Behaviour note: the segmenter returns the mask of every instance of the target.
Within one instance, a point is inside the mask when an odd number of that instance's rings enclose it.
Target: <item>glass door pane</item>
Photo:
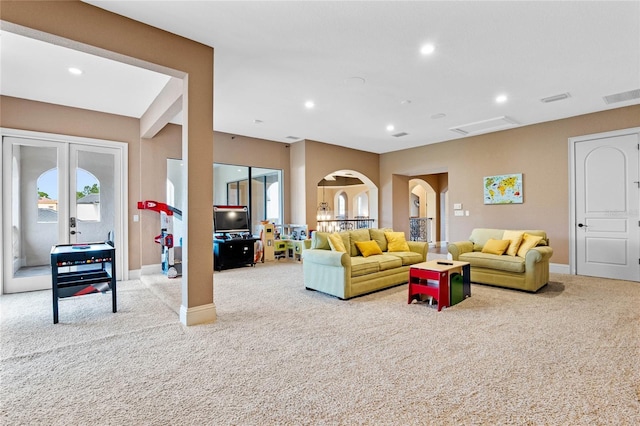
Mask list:
[[[248,205],[248,180],[249,168],[244,166],[229,165],[216,163],[214,165],[214,205],[240,205],[244,206]]]
[[[70,206],[70,242],[74,243],[89,242],[99,242],[107,240],[110,232],[115,232],[115,219],[118,213],[115,192],[115,154],[96,147],[71,146],[71,161],[72,167],[70,175],[71,179],[70,185],[73,189]],[[73,225],[75,220],[75,230]]]
[[[4,259],[5,283],[4,292],[12,292],[36,290],[51,287],[50,251],[52,246],[59,243],[60,237],[64,235],[65,224],[64,219],[67,214],[65,189],[63,182],[67,175],[63,168],[66,146],[58,143],[16,138],[3,138],[4,200],[6,218],[5,227],[5,253],[9,254]]]
[[[282,213],[281,189],[282,189],[282,170],[262,168],[252,168],[251,172],[253,184],[252,188],[251,217],[254,228],[259,224],[261,220],[267,220],[272,223],[279,225],[283,224]]]

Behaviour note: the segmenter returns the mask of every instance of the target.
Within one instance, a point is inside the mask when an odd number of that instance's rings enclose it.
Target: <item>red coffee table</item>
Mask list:
[[[413,265],[410,267],[408,289],[408,305],[417,296],[424,294],[430,296],[438,301],[438,312],[444,307],[448,307],[459,302],[463,299],[470,296],[470,264],[467,262],[444,260],[434,260]],[[459,273],[463,278],[462,295],[457,295],[452,304],[451,297],[450,280],[453,273]]]

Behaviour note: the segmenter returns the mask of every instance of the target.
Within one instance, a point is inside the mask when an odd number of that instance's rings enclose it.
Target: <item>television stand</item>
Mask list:
[[[214,269],[218,271],[225,269],[243,266],[255,266],[254,248],[255,242],[259,239],[254,237],[247,238],[219,239],[217,236],[214,240]]]

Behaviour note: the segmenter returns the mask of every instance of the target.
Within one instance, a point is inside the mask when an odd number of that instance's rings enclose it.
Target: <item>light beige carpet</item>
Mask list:
[[[406,304],[406,285],[346,301],[304,289],[301,264],[283,261],[214,273],[217,323],[186,328],[179,323],[180,282],[159,276],[119,283],[119,312],[110,313],[110,295],[93,295],[60,301],[60,324],[52,324],[50,291],[1,296],[1,363],[0,422],[4,425],[204,424],[209,425],[420,425],[429,424],[640,425],[640,283],[552,274],[552,282],[536,295],[472,284],[472,298],[441,312],[426,304]]]

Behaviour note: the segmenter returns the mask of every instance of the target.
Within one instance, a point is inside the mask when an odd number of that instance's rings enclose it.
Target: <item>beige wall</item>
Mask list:
[[[285,195],[285,199],[289,198],[290,212],[291,210],[290,222],[297,224],[308,224],[310,230],[315,229],[315,214],[314,217],[314,222],[308,222],[307,215],[308,202],[307,198],[313,198],[314,191],[307,192],[306,175],[306,144],[303,142],[298,142],[290,145],[290,168],[291,172],[290,187],[290,191],[288,191],[289,197]]]
[[[548,233],[554,250],[553,263],[569,264],[569,176],[568,139],[572,137],[640,126],[640,105],[631,106],[483,135],[455,140],[381,155],[380,170],[382,193],[382,225],[402,229],[402,225],[408,221],[406,210],[408,192],[403,178],[429,174],[431,170],[448,172],[449,203],[463,203],[463,210],[469,210],[470,217],[454,217],[450,205],[449,230],[451,241],[466,239],[474,227],[487,227],[521,229],[543,229]],[[483,205],[483,177],[510,173],[523,173],[524,203],[511,205]]]

